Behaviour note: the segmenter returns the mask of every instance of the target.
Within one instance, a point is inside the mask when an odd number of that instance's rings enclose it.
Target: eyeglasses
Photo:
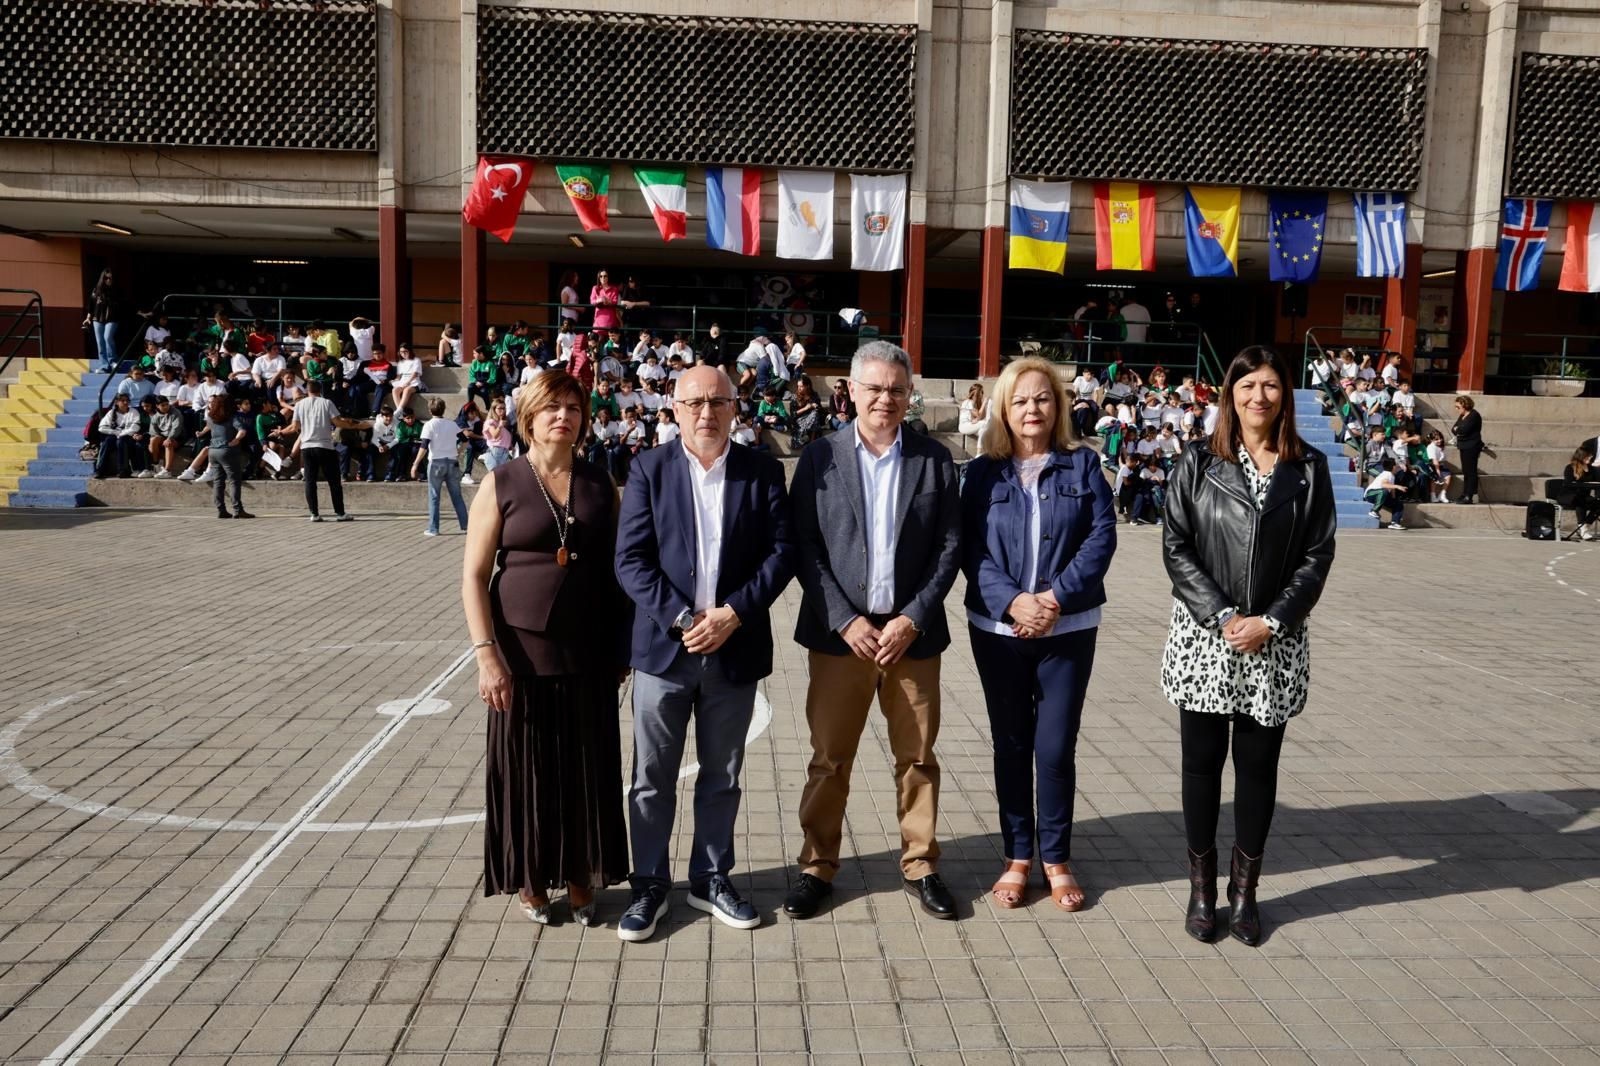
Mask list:
[[[864,383],[851,378],[855,385],[866,393],[869,403],[886,394],[897,403],[905,400],[909,395],[909,388],[897,386],[885,387]]]
[[[692,412],[697,414],[709,405],[713,412],[719,413],[730,408],[735,403],[732,399],[724,397],[707,398],[675,399],[674,402],[685,407]]]

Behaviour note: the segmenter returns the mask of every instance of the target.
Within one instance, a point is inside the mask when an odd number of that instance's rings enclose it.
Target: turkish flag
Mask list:
[[[495,235],[506,243],[510,242],[536,164],[531,159],[495,156],[480,156],[475,178],[465,202],[462,214],[465,222]]]

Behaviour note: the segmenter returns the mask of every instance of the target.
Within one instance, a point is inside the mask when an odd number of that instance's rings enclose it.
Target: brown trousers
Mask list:
[[[916,880],[935,872],[940,852],[936,837],[939,768],[933,751],[939,725],[939,656],[917,661],[905,658],[886,668],[853,656],[811,652],[806,712],[813,751],[799,813],[805,842],[798,861],[804,872],[831,882],[838,871],[843,822],[854,761],[875,693],[885,719],[895,766],[898,818],[901,834],[903,876]]]

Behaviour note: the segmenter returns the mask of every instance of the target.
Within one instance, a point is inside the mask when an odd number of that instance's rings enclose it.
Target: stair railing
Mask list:
[[[20,355],[27,357],[26,352],[31,344],[35,358],[44,358],[43,302],[41,294],[34,289],[0,288],[0,294],[14,294],[28,297],[19,309],[5,308],[0,310],[0,315],[10,315],[3,333],[0,333],[0,376],[5,373],[13,359]]]

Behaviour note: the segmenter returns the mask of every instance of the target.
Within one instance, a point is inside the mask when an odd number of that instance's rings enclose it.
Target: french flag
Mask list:
[[[707,189],[707,240],[710,247],[732,253],[752,256],[760,254],[760,206],[762,170],[751,168],[708,167],[706,171]]]

